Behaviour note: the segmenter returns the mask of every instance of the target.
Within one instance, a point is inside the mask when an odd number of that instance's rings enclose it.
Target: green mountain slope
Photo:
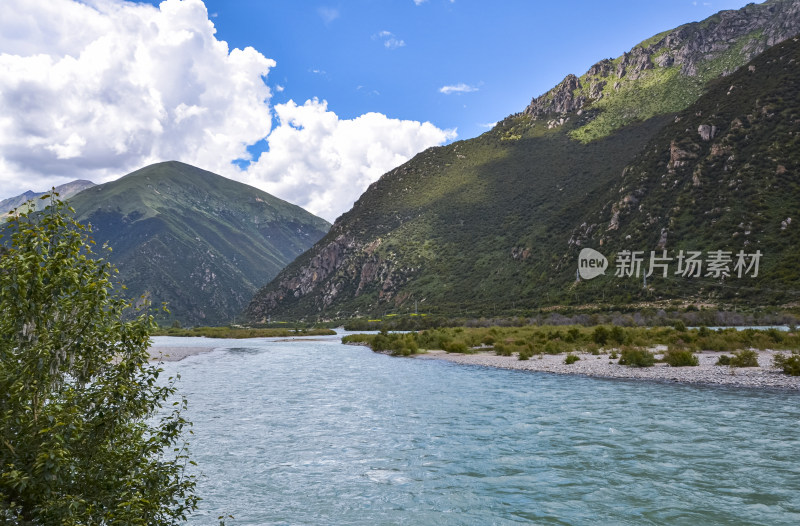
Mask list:
[[[113,250],[109,259],[120,269],[119,279],[127,286],[131,297],[146,295],[157,305],[166,301],[173,317],[185,324],[209,324],[228,323],[240,312],[255,291],[276,275],[278,271],[322,237],[330,227],[326,221],[260,190],[185,164],[173,161],[148,166],[112,182],[94,187],[74,196],[70,201],[80,221],[92,223],[94,239],[100,244],[106,241]]]
[[[576,293],[588,299],[601,289],[609,297],[623,301],[640,298],[699,297],[717,301],[741,301],[754,304],[788,303],[800,300],[800,266],[796,257],[800,239],[797,217],[800,187],[800,38],[793,38],[768,50],[747,67],[713,83],[706,94],[661,131],[653,142],[625,169],[620,180],[607,191],[581,225],[576,224],[562,265],[573,267],[579,248],[591,245],[611,257],[623,250],[643,250],[649,263],[649,251],[675,258],[680,252],[701,251],[705,261],[709,253],[721,250],[731,254],[728,276],[709,274],[707,262],[697,277],[676,276],[677,260],[665,279],[662,272],[655,272],[645,290],[640,280],[606,277],[575,285]],[[748,255],[761,251],[758,276],[734,271],[738,252]]]
[[[46,202],[38,200],[37,198],[50,192],[34,192],[29,190],[20,195],[0,200],[0,216],[10,211],[21,206],[32,199],[38,210],[42,210],[46,206]],[[78,193],[88,188],[95,186],[93,182],[86,180],[76,180],[58,186],[54,188],[61,198],[65,200]]]
[[[637,164],[665,151],[711,121],[695,124],[692,116],[716,104],[720,86],[749,71],[748,67],[733,74],[713,61],[730,59],[733,50],[746,50],[732,65],[779,39],[800,32],[800,1],[775,1],[730,12],[656,36],[622,57],[622,81],[639,87],[593,98],[579,96],[585,86],[568,78],[560,86],[533,101],[526,111],[509,117],[478,138],[428,150],[375,182],[314,248],[297,259],[254,297],[247,310],[249,318],[321,316],[330,317],[410,311],[474,316],[524,312],[549,305],[651,300],[673,293],[676,297],[720,298],[718,290],[687,283],[676,288],[642,289],[641,281],[613,281],[607,277],[575,284],[579,248],[600,243],[600,230],[612,222],[614,204],[625,198],[626,178]],[[656,53],[636,52],[662,46],[681,66],[677,73],[700,86],[676,107],[672,103],[674,77],[665,75],[649,78],[644,73],[655,70]],[[620,240],[637,243],[621,211],[603,243]],[[626,117],[587,138],[586,130],[611,113]],[[709,181],[703,191],[738,199],[733,187],[714,185]],[[700,73],[713,67],[728,75],[707,81]],[[763,97],[756,82],[739,102]],[[771,70],[757,58],[753,62],[757,78]],[[656,99],[648,106],[632,95],[639,90]],[[768,150],[766,137],[747,155]],[[656,250],[657,245],[634,246],[630,250]],[[777,295],[763,295],[760,302],[779,301]],[[687,215],[685,230],[690,230],[697,219]],[[586,75],[602,76],[602,63]],[[668,203],[667,196],[655,196],[654,204]],[[644,79],[656,90],[647,92],[639,80]],[[641,67],[631,66],[634,54]],[[706,244],[694,250],[709,250],[712,245]],[[600,250],[622,246],[611,243]],[[695,127],[686,133],[686,121]],[[749,115],[752,105],[740,110]]]
[[[572,112],[588,112],[591,116],[583,125],[569,132],[573,138],[586,142],[606,136],[622,126],[657,115],[683,110],[691,104],[705,91],[708,81],[728,75],[769,47],[799,32],[800,4],[795,0],[771,0],[758,5],[752,3],[737,11],[722,11],[701,22],[690,23],[647,39],[619,57],[598,62],[580,77],[569,75],[556,87],[532,101],[523,113],[537,119],[545,118],[550,126],[556,126]]]

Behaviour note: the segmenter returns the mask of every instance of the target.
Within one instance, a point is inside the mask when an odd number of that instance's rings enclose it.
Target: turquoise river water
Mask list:
[[[156,337],[157,345],[214,346],[216,351],[163,365],[167,374],[180,373],[179,390],[189,401],[188,417],[194,424],[190,451],[200,470],[198,491],[204,500],[190,524],[216,524],[217,515],[232,514],[239,525],[340,524],[354,525],[657,524],[800,524],[800,395],[793,393],[599,379],[464,366],[441,361],[387,357],[361,347],[340,345],[338,336],[310,341],[173,339]]]

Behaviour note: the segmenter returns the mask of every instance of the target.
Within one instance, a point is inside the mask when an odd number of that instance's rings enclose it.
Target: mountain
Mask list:
[[[42,210],[47,203],[36,199],[44,195],[50,193],[50,191],[44,192],[34,192],[29,190],[20,195],[8,198],[0,201],[0,215],[3,215],[12,210],[21,206],[29,200],[34,200],[38,210]],[[86,180],[75,180],[53,188],[59,195],[61,199],[67,199],[85,189],[95,186],[93,182]]]
[[[558,304],[593,304],[681,299],[735,300],[735,288],[719,279],[680,283],[651,281],[643,290],[641,279],[613,279],[615,250],[647,250],[663,249],[724,250],[738,246],[720,242],[746,235],[774,252],[761,268],[775,279],[796,280],[797,266],[779,269],[772,257],[789,254],[776,233],[755,240],[758,221],[736,222],[736,231],[723,231],[734,219],[727,209],[784,217],[798,176],[787,153],[799,125],[793,113],[797,97],[766,80],[779,77],[794,87],[798,63],[785,59],[785,71],[772,53],[793,53],[795,41],[761,55],[765,48],[800,33],[800,1],[776,0],[713,16],[648,39],[617,59],[600,61],[581,77],[570,76],[548,93],[534,99],[526,109],[499,122],[494,129],[474,139],[429,149],[381,177],[311,250],[299,257],[253,298],[245,313],[252,320],[274,317],[333,317],[418,310],[449,315],[485,315],[519,313]],[[609,276],[575,283],[579,250],[590,245],[613,256]],[[768,126],[750,129],[756,111],[780,116],[785,135],[774,139]],[[694,174],[696,163],[705,163],[699,170],[700,186],[686,183],[686,170]],[[781,293],[758,294],[764,304],[781,301]],[[727,178],[737,166],[746,183],[731,183]],[[771,187],[776,171],[780,170],[787,183]],[[689,206],[700,192],[706,193],[700,209]],[[724,120],[740,113],[741,128]],[[727,137],[732,126],[738,135]]]
[[[325,221],[296,206],[249,186],[183,163],[172,161],[152,165],[133,172],[117,180],[88,189],[69,199],[78,220],[92,225],[93,237],[98,245],[107,242],[113,249],[108,259],[120,270],[119,277],[133,299],[145,294],[156,305],[166,301],[171,315],[162,317],[193,325],[229,323],[240,313],[254,293],[287,264],[310,247],[326,233],[330,225]]]
[[[708,81],[728,75],[769,47],[800,32],[800,3],[795,0],[772,0],[759,5],[750,4],[737,11],[722,11],[699,23],[690,23],[654,36],[640,43],[616,59],[601,60],[580,77],[569,75],[556,87],[533,100],[523,113],[535,119],[548,119],[548,126],[555,127],[569,119],[581,117],[584,111],[589,112],[580,126],[570,131],[571,137],[585,142],[607,135],[627,124],[662,114],[680,111],[689,106],[705,91]]]
[[[731,76],[712,82],[706,94],[662,129],[650,144],[632,160],[605,194],[574,228],[560,265],[574,269],[578,249],[591,245],[611,255],[638,247],[656,251],[660,256],[701,251],[706,261],[709,255],[720,250],[730,253],[729,276],[709,276],[708,261],[698,277],[685,278],[656,272],[644,295],[681,298],[697,296],[716,301],[741,301],[757,305],[788,303],[800,299],[800,271],[796,248],[800,242],[797,213],[800,200],[800,69],[800,38],[792,38],[774,47]],[[591,296],[589,291],[604,288],[623,301],[641,296],[641,282],[617,279],[610,283],[585,282],[575,287],[590,289],[580,294]],[[739,276],[735,269],[738,253],[749,255],[760,252],[758,275]],[[674,272],[679,262],[672,261]],[[744,261],[750,267],[751,257]]]

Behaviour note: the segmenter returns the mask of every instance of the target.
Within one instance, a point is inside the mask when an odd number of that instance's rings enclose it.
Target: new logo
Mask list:
[[[589,248],[585,248],[580,251],[578,261],[578,272],[581,278],[585,280],[589,280],[606,273],[605,272],[608,266],[608,260],[604,255],[593,249]]]

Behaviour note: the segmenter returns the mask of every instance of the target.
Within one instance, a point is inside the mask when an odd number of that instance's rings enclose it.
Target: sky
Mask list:
[[[720,10],[742,8],[746,0],[609,0],[599,1],[482,0],[168,0],[161,2],[109,0],[3,0],[0,40],[0,199],[78,179],[106,182],[154,162],[179,160],[259,188],[332,221],[349,208],[371,182],[426,148],[475,137],[506,116],[523,110],[532,98],[549,90],[570,73],[580,75],[600,59],[616,57],[654,34],[707,17]]]

